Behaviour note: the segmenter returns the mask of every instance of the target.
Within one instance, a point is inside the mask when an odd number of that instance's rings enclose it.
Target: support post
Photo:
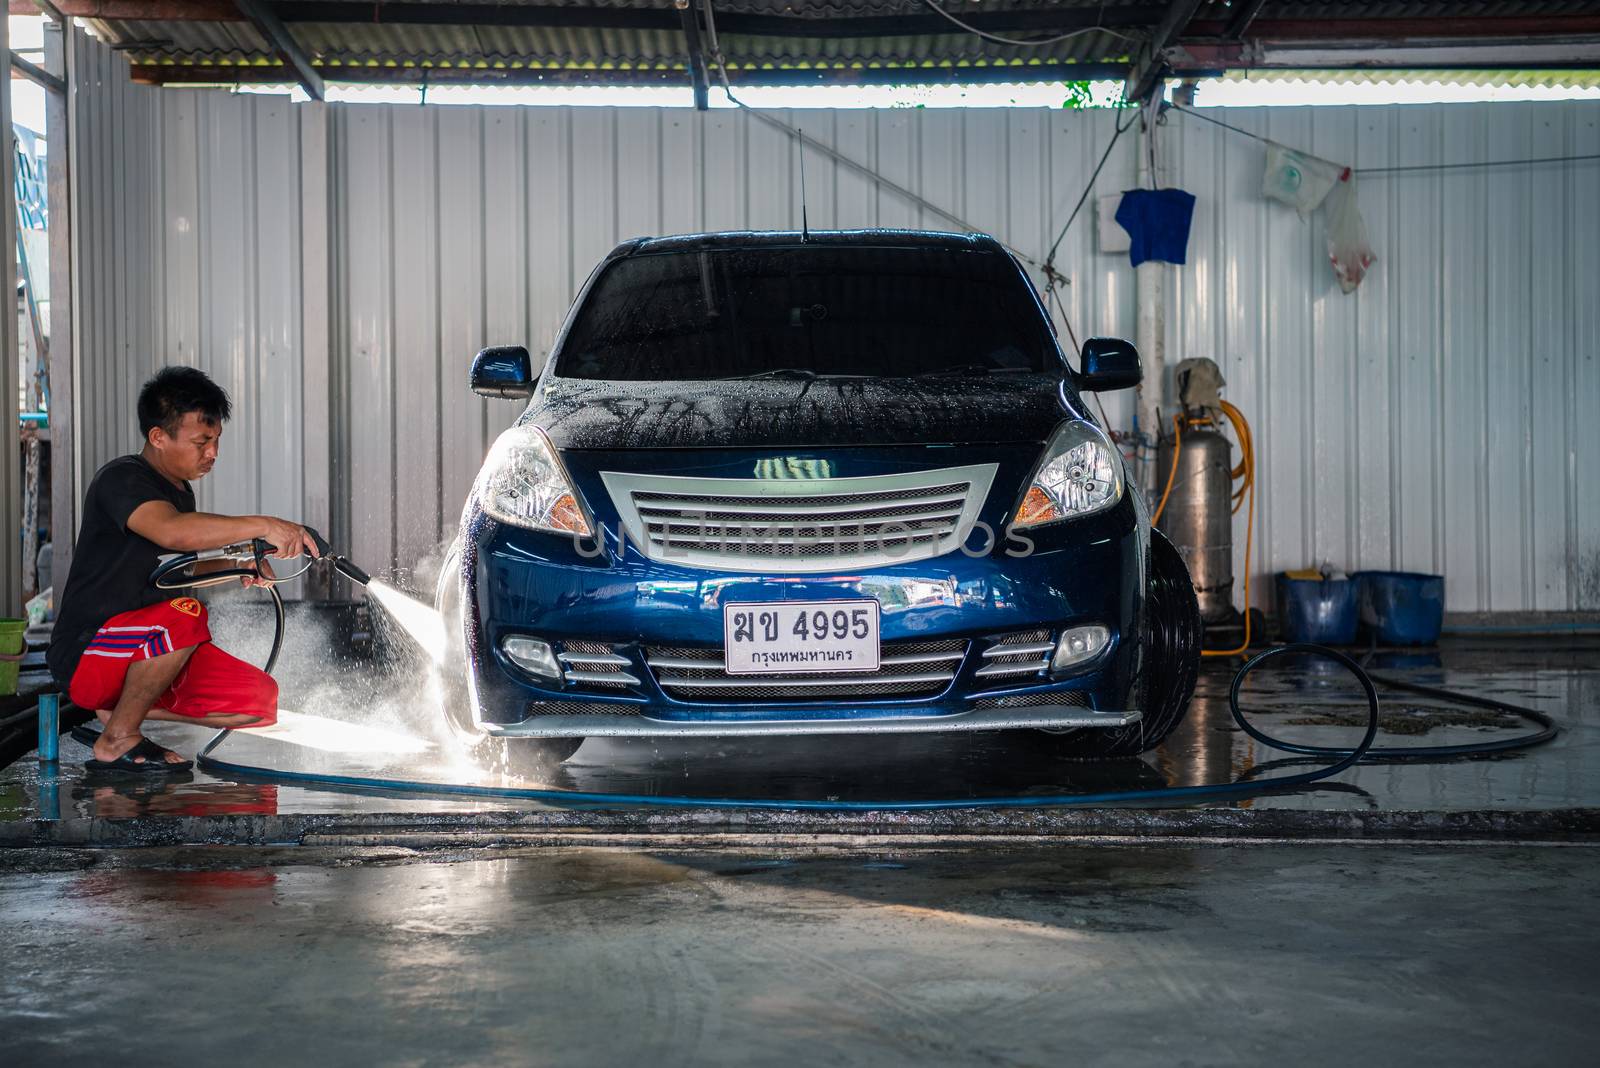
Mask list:
[[[51,535],[53,550],[52,580],[58,600],[71,564],[77,524],[78,496],[76,395],[72,220],[70,186],[72,158],[69,125],[71,82],[68,59],[68,30],[65,22],[47,22],[43,32],[45,68],[68,85],[68,94],[46,96],[47,183],[50,290],[50,346],[49,351],[51,454]]]
[[[37,754],[39,762],[54,763],[58,760],[60,727],[59,712],[59,695],[54,693],[44,693],[39,696],[37,709],[38,735]]]
[[[1137,310],[1136,343],[1143,366],[1142,381],[1138,388],[1137,407],[1139,432],[1153,446],[1146,454],[1148,459],[1141,473],[1141,480],[1147,492],[1154,492],[1155,450],[1161,431],[1160,409],[1164,399],[1165,344],[1165,263],[1149,260],[1135,268],[1135,281]],[[1138,162],[1138,184],[1140,188],[1160,187],[1162,177],[1151,168],[1152,157],[1159,158],[1156,152],[1157,129],[1153,109],[1147,109],[1141,123]]]
[[[4,524],[0,550],[0,616],[18,616],[21,609],[22,566],[21,553],[22,503],[17,329],[18,323],[16,292],[16,210],[11,95],[11,78],[0,78],[0,129],[4,134],[0,168],[0,249],[7,250],[0,258],[0,293],[6,293],[7,311],[0,318],[0,396],[6,398],[7,417],[0,452],[0,495],[3,499]],[[0,70],[10,71],[9,24],[0,19]]]
[[[702,111],[709,110],[708,75],[700,28],[699,0],[674,0],[680,14],[687,45],[688,65],[692,83],[695,109]]]
[[[330,378],[330,203],[328,110],[326,103],[314,102],[300,106],[301,217],[302,397],[301,463],[303,484],[302,521],[337,538],[331,508],[332,457],[329,442],[335,423],[333,407],[337,393]],[[316,568],[307,575],[304,596],[309,600],[329,600],[331,568]]]

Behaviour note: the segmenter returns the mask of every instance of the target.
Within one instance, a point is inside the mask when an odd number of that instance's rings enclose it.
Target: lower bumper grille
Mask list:
[[[676,699],[702,701],[775,701],[824,700],[851,697],[934,697],[948,687],[966,653],[967,641],[959,639],[929,642],[884,643],[878,672],[854,674],[811,674],[752,676],[727,674],[720,649],[696,648],[647,647],[645,657],[663,691]]]
[[[638,706],[617,702],[538,701],[528,703],[527,712],[528,716],[597,716],[640,715]]]
[[[1025,694],[999,697],[981,698],[973,702],[976,709],[992,709],[1038,707],[1088,707],[1088,699],[1086,693],[1075,691],[1067,692]]]

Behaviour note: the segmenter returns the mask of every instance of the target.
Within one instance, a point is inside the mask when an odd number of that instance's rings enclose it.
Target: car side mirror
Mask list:
[[[472,391],[480,396],[497,399],[526,399],[532,395],[537,376],[533,372],[530,354],[523,345],[487,347],[478,352],[472,363],[470,381]]]
[[[1138,351],[1131,342],[1117,338],[1088,338],[1082,345],[1080,369],[1073,377],[1077,389],[1084,392],[1113,391],[1137,386],[1143,377]]]

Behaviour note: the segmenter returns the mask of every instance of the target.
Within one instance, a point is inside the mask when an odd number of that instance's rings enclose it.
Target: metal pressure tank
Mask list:
[[[1232,446],[1228,438],[1209,422],[1191,426],[1187,417],[1180,439],[1169,432],[1159,442],[1155,485],[1158,489],[1166,487],[1176,454],[1177,470],[1157,526],[1177,548],[1187,564],[1197,595],[1202,621],[1211,625],[1234,618],[1232,602]],[[1203,410],[1190,413],[1204,417]]]

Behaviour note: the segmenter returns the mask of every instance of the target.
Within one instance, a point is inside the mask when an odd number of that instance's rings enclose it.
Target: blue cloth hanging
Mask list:
[[[1135,267],[1149,259],[1183,265],[1186,261],[1186,251],[1196,199],[1194,195],[1179,189],[1144,190],[1138,189],[1124,192],[1115,216],[1116,221],[1130,234],[1130,260]]]

